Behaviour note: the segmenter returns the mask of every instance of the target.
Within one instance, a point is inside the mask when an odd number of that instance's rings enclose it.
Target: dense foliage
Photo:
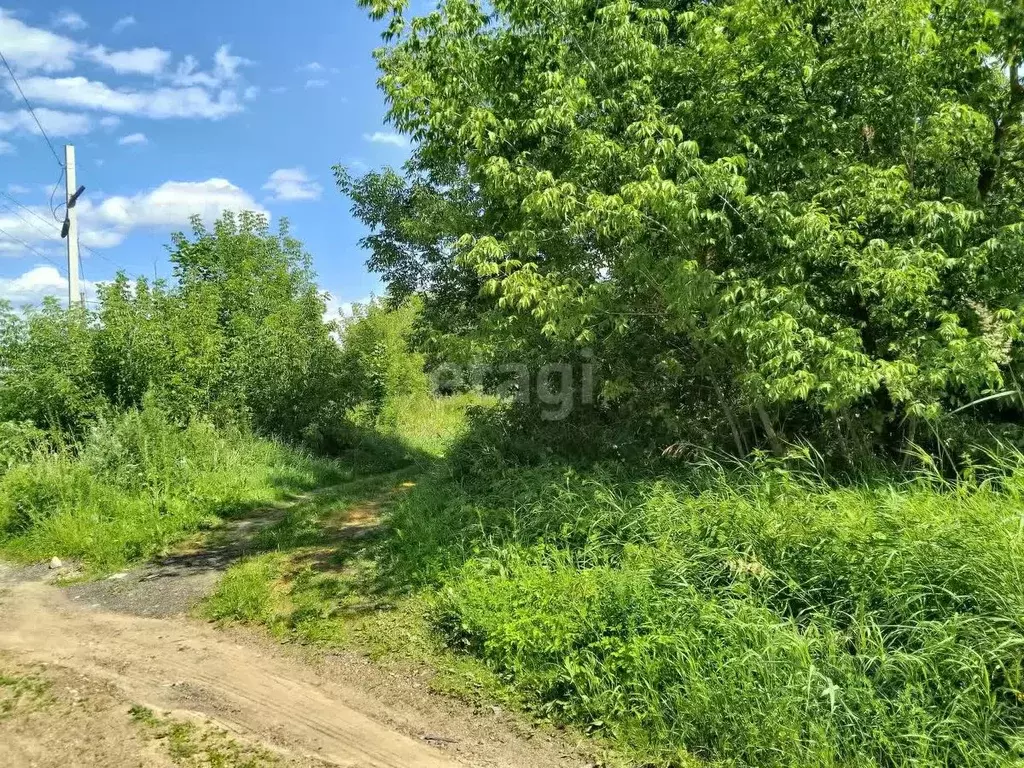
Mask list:
[[[1021,372],[1024,283],[1024,86],[1021,81],[1024,11],[1011,0],[737,0],[717,2],[445,0],[431,13],[408,19],[403,0],[364,0],[374,16],[390,20],[378,61],[393,123],[417,141],[404,178],[389,171],[354,179],[338,168],[339,181],[372,231],[372,261],[398,293],[424,291],[437,334],[475,337],[478,350],[525,360],[554,359],[592,346],[602,364],[604,401],[661,436],[726,440],[734,452],[802,437],[836,452],[897,447],[926,436],[919,423],[950,433],[953,411],[980,398],[1014,389]],[[1021,417],[1020,398],[996,398],[970,415],[997,421]]]
[[[645,766],[1017,766],[1020,748],[1024,588],[1020,575],[1022,490],[1019,457],[1017,473],[999,492],[971,487],[943,488],[929,481],[898,486],[876,483],[838,489],[822,482],[813,471],[784,471],[776,465],[729,470],[707,463],[686,477],[633,477],[620,472],[567,473],[553,466],[484,473],[460,483],[443,477],[402,501],[391,518],[396,532],[385,547],[383,571],[391,578],[442,586],[432,599],[431,619],[450,646],[481,657],[543,716],[572,722],[611,738]]]
[[[139,407],[147,392],[181,425],[199,415],[295,440],[319,420],[337,417],[344,410],[348,390],[342,383],[341,352],[323,318],[326,304],[314,281],[308,257],[283,225],[279,234],[269,233],[265,218],[245,213],[237,217],[227,213],[210,232],[197,219],[192,239],[176,234],[170,256],[174,269],[175,283],[131,281],[123,275],[100,287],[98,310],[65,312],[53,299],[23,314],[8,308],[0,314],[0,362],[3,368],[0,392],[0,421],[29,421],[42,428],[79,436],[101,414]]]

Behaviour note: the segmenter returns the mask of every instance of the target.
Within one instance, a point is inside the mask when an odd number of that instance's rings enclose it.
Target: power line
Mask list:
[[[61,168],[61,173],[52,190],[51,193],[49,202],[51,213],[55,221],[60,221],[56,211],[62,205],[67,205],[65,203],[55,206],[53,201],[58,188],[63,180],[66,172],[66,169],[62,163]]]
[[[7,192],[0,190],[0,196],[6,198],[44,224],[53,228],[54,232],[59,232],[59,228],[56,223],[48,220],[32,209],[19,201]],[[80,243],[80,248],[93,256],[105,261],[118,270],[124,269],[119,264],[102,253],[97,251],[86,245]],[[8,206],[6,208],[17,215],[17,213]],[[29,224],[23,217],[19,216],[19,218]],[[36,226],[37,231],[44,232]]]
[[[63,167],[63,163],[50,139],[46,133],[34,109],[26,96],[11,67],[1,50],[0,52],[0,59],[6,68],[10,76],[43,137],[59,165]]]
[[[6,198],[20,208],[27,212],[47,226],[52,227],[55,231],[59,231],[59,227],[53,222],[46,219],[29,207],[25,205],[8,193],[0,189],[0,195]]]
[[[20,244],[41,258],[48,262],[60,271],[61,266],[33,246],[21,239],[0,228],[0,234],[1,234]]]
[[[45,237],[48,237],[52,234],[59,234],[59,229],[52,225],[51,232],[47,232],[19,213],[16,209],[12,207],[6,202],[0,201],[0,206],[9,211],[21,221],[30,226]],[[51,223],[37,216],[40,220],[49,225]],[[26,208],[30,213],[32,211]],[[5,194],[1,192],[0,194]]]

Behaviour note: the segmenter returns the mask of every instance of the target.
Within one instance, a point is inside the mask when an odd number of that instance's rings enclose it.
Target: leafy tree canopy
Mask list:
[[[1020,369],[1024,287],[1024,8],[1011,0],[738,0],[717,2],[600,0],[444,0],[426,16],[408,18],[403,0],[363,0],[373,17],[389,21],[378,57],[392,122],[417,142],[405,178],[386,171],[355,180],[339,169],[339,182],[374,233],[372,262],[399,291],[426,290],[429,305],[463,321],[446,328],[484,333],[501,350],[594,348],[605,365],[605,398],[653,397],[648,410],[674,410],[702,395],[722,407],[739,445],[744,413],[759,413],[766,432],[787,412],[807,413],[812,422],[849,422],[866,411],[877,430],[908,417],[932,419],[1010,384]]]

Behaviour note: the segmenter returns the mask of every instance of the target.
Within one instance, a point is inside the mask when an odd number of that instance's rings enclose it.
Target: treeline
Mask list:
[[[83,438],[97,419],[140,408],[146,398],[182,427],[197,417],[216,425],[241,427],[327,452],[343,449],[352,434],[345,430],[354,409],[377,415],[388,397],[426,387],[421,365],[410,368],[405,359],[409,314],[386,314],[376,307],[359,308],[348,343],[341,345],[342,318],[325,318],[325,298],[316,285],[308,256],[283,223],[279,232],[271,233],[263,216],[226,214],[209,231],[196,219],[191,237],[175,234],[170,254],[173,281],[130,280],[123,274],[98,288],[98,303],[94,308],[65,310],[54,298],[24,312],[0,306],[0,420],[10,432],[39,429],[66,441]]]

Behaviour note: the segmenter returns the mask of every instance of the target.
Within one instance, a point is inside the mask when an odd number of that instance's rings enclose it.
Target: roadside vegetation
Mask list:
[[[344,322],[329,323],[302,245],[249,213],[173,238],[173,282],[115,281],[101,290],[99,310],[0,312],[0,553],[28,560],[69,556],[103,572],[154,555],[190,534],[279,499],[292,500],[252,541],[253,555],[233,566],[201,609],[212,620],[260,625],[284,640],[410,659],[437,670],[436,689],[524,708],[539,718],[589,731],[638,766],[1020,766],[1024,755],[1024,197],[1024,12],[1003,0],[838,2],[596,3],[448,0],[414,21],[400,2],[365,0],[370,15],[389,24],[377,59],[393,125],[415,140],[406,165],[359,176],[336,167],[338,185],[369,232],[363,243],[387,290]]]

